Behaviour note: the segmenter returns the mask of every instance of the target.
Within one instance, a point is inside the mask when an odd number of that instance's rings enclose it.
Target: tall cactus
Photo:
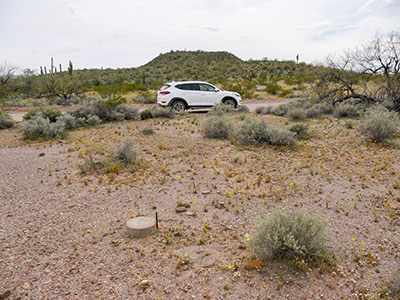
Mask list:
[[[69,61],[68,73],[72,76],[73,70],[73,66],[72,61]]]
[[[59,71],[61,74],[62,71],[62,67],[60,63],[59,65]]]

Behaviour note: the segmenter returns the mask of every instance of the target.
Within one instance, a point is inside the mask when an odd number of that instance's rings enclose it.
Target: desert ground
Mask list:
[[[387,284],[397,276],[400,265],[399,213],[400,209],[400,139],[382,145],[368,142],[357,130],[359,120],[340,119],[330,116],[308,121],[312,138],[297,141],[295,147],[257,146],[241,147],[227,140],[206,139],[202,133],[202,124],[207,114],[178,115],[175,119],[155,119],[104,124],[96,128],[73,129],[64,140],[40,141],[24,140],[18,128],[2,130],[0,136],[0,297],[11,299],[386,299]],[[287,261],[265,260],[262,265],[249,246],[257,221],[275,210],[301,209],[318,216],[324,221],[328,248],[335,257],[335,264],[314,266],[305,262],[296,268]],[[116,145],[126,138],[132,138],[140,161],[134,167],[115,166],[105,170],[93,170],[93,164],[111,159]],[[142,215],[154,217],[157,211],[160,227],[156,234],[142,239],[130,239],[124,230],[127,219]],[[262,115],[268,123],[286,127],[296,123],[282,117]],[[254,113],[228,115],[236,126]],[[155,134],[145,135],[142,130],[150,126]],[[175,208],[186,204],[186,211],[178,213]]]

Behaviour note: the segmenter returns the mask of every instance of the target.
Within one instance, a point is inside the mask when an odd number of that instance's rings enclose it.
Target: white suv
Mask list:
[[[221,90],[214,86],[206,82],[198,81],[183,81],[181,82],[175,82],[167,83],[158,91],[157,100],[158,105],[164,107],[169,106],[176,112],[180,112],[190,108],[206,108],[211,107],[218,103],[223,103],[231,106],[235,108],[238,106],[242,105],[240,94],[234,92]]]

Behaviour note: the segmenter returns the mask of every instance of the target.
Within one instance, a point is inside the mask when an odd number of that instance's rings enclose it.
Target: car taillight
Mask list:
[[[168,91],[161,91],[160,94],[165,95],[167,95],[171,93]]]

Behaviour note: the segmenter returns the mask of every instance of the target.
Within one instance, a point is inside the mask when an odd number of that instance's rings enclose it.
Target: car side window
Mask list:
[[[181,90],[199,90],[199,88],[198,84],[178,84],[180,85],[176,85],[176,89],[177,88]]]
[[[215,88],[213,86],[206,84],[199,84],[200,90],[203,91],[215,92]]]

